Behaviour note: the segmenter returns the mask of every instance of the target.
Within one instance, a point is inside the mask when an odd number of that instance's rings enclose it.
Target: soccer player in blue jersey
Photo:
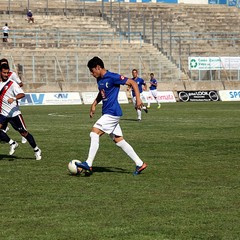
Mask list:
[[[120,117],[122,116],[122,111],[120,105],[118,101],[118,96],[120,88],[120,85],[127,85],[133,88],[135,92],[136,96],[136,108],[139,109],[143,106],[140,96],[137,84],[131,79],[129,79],[116,73],[111,72],[105,69],[103,61],[98,57],[94,57],[88,61],[88,65],[87,65],[92,75],[96,78],[98,86],[99,92],[96,98],[92,104],[90,110],[90,117],[93,118],[96,108],[97,104],[102,100],[102,115],[96,122],[93,126],[90,136],[91,140],[88,157],[86,161],[81,163],[76,163],[76,167],[82,168],[86,170],[90,173],[92,173],[92,168],[93,162],[99,148],[99,138],[105,133],[109,134],[117,146],[121,148],[134,162],[136,166],[136,168],[133,175],[137,175],[141,173],[148,165],[142,161],[131,146],[131,145],[124,140],[121,128],[119,124]]]
[[[146,90],[146,84],[144,80],[142,78],[138,77],[138,73],[137,69],[133,69],[132,72],[132,76],[133,76],[132,80],[133,80],[137,83],[138,87],[138,88],[140,95],[141,101],[143,98],[143,93],[142,95],[143,90],[143,86],[144,86],[144,90]],[[147,114],[148,112],[148,111],[146,107],[147,106],[142,106],[141,108],[137,108],[136,105],[136,96],[135,91],[132,87],[132,93],[131,91],[132,97],[132,101],[137,112],[137,120],[140,121],[141,121],[142,117],[142,110],[144,110]]]
[[[158,110],[161,106],[161,105],[158,99],[157,84],[158,84],[156,78],[155,80],[154,75],[152,72],[150,75],[150,82],[149,93],[150,97],[152,95],[155,99],[158,105]],[[148,100],[148,103],[147,108],[150,108],[150,100]]]

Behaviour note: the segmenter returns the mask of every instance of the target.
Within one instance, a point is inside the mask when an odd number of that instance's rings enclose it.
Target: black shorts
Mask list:
[[[19,115],[18,115],[14,117],[9,118],[2,115],[0,115],[0,124],[2,124],[2,128],[1,129],[5,130],[9,122],[15,130],[21,133],[26,132],[27,132],[27,129],[22,116],[20,113]]]

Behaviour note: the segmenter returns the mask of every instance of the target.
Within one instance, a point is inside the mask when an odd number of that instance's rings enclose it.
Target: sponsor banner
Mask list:
[[[176,92],[178,93],[179,100],[182,102],[198,102],[215,101],[219,101],[220,99],[218,94],[217,91],[213,90],[209,90],[211,91],[180,91]]]
[[[237,6],[237,0],[228,0],[228,6]]]
[[[63,105],[68,104],[66,105],[77,104],[82,104],[82,103],[79,92],[53,92],[51,93],[25,93],[25,97],[21,99],[18,101],[20,105]]]
[[[82,95],[83,103],[86,104],[92,104],[95,99],[97,96],[98,92],[82,92],[81,95]],[[128,99],[126,93],[127,92],[121,91],[120,91],[118,96],[118,100],[120,104],[127,103],[128,103]],[[101,104],[102,104],[102,102],[98,103]]]
[[[158,92],[158,97],[157,97],[160,102],[176,102],[176,100],[173,92],[171,91],[158,91],[157,94]],[[145,103],[147,103],[149,100],[151,103],[155,103],[156,101],[155,99],[150,92],[151,91],[143,91],[143,97],[145,97],[141,100]]]
[[[208,0],[208,3],[211,4],[218,4],[218,0]]]
[[[188,61],[189,70],[240,70],[240,57],[190,57],[189,56]]]
[[[240,101],[240,90],[220,90],[219,93],[220,99],[223,101]]]

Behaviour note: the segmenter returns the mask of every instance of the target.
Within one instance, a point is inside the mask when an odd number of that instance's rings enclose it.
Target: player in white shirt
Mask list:
[[[7,22],[3,28],[2,26],[3,34],[3,42],[8,42],[8,33],[10,29],[9,28]]]
[[[31,146],[33,148],[36,160],[41,160],[42,156],[41,155],[41,151],[37,145],[34,138],[27,130],[26,126],[24,122],[23,117],[19,108],[17,100],[22,98],[25,96],[24,92],[20,86],[15,82],[14,82],[8,78],[9,71],[9,66],[6,64],[2,64],[0,67],[0,130],[6,124],[10,123],[14,129],[20,133],[21,135],[25,137]],[[18,146],[18,143],[9,138],[9,137],[4,131],[0,131],[0,140],[4,141],[10,144],[10,150],[8,154],[13,155],[15,151]]]
[[[23,86],[23,84],[21,80],[15,72],[11,71],[9,71],[9,76],[8,74],[9,80],[11,80],[15,82],[21,87]],[[6,58],[2,58],[0,61],[0,65],[5,64],[9,65],[8,60]],[[6,125],[4,128],[3,126],[3,131],[7,132],[9,129],[8,125],[7,127]],[[27,141],[23,136],[21,142],[24,143],[28,142]]]

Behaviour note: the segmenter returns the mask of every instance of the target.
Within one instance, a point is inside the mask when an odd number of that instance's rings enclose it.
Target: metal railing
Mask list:
[[[3,43],[5,47],[17,47],[22,46],[28,48],[51,47],[61,48],[62,47],[69,47],[94,46],[101,47],[104,45],[109,45],[110,43],[114,43],[120,47],[126,42],[130,43],[133,42],[141,46],[143,42],[141,32],[89,32],[77,31],[65,30],[67,31],[59,30],[24,30],[10,30],[9,32],[8,43]]]

